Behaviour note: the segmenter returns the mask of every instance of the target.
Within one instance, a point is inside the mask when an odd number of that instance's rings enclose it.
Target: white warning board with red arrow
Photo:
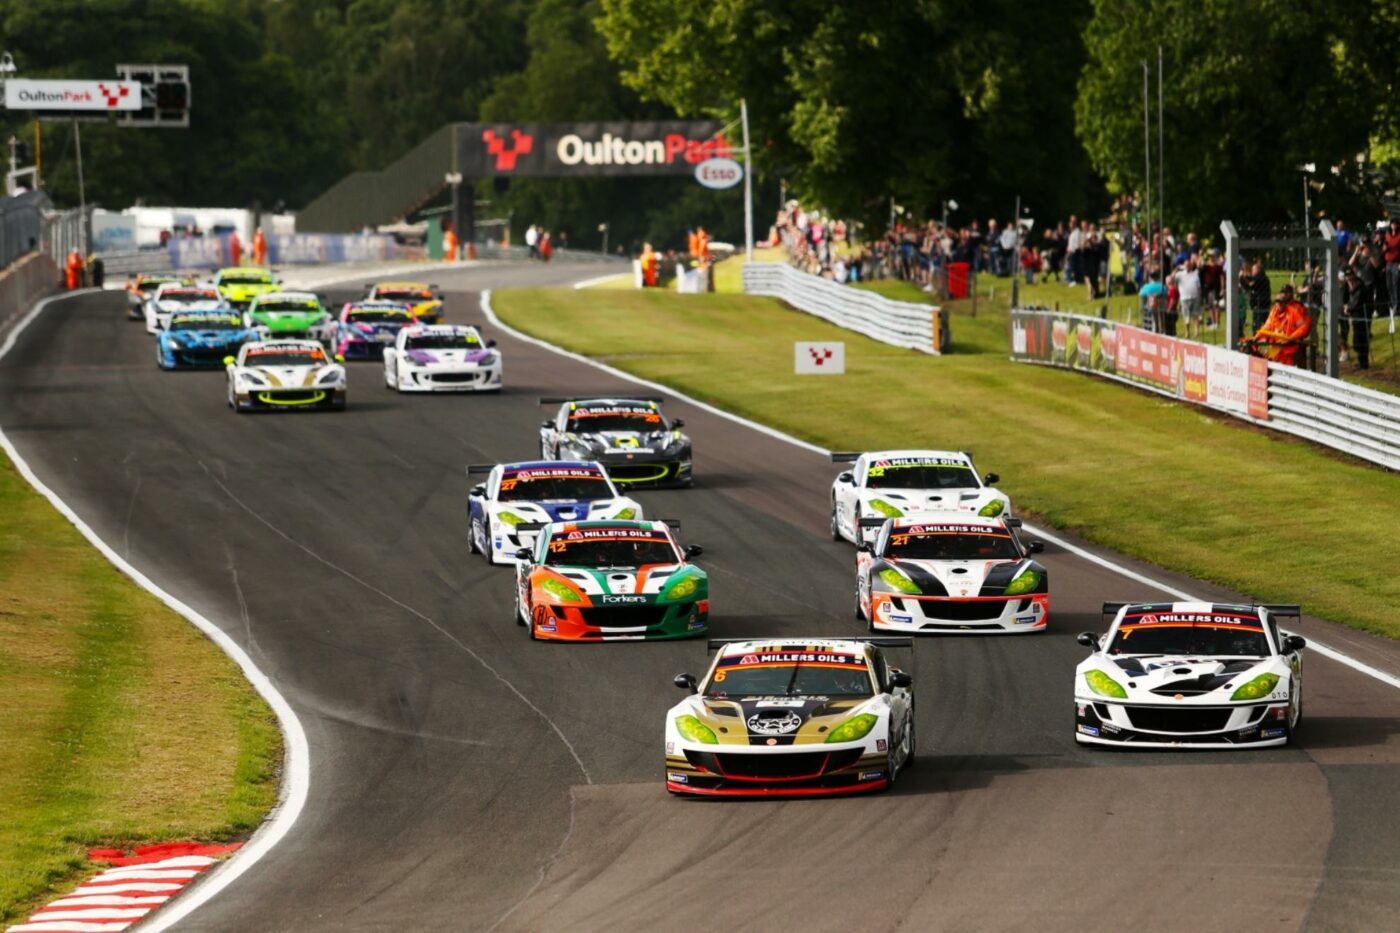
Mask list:
[[[845,373],[845,351],[844,342],[825,341],[821,342],[807,342],[797,341],[795,345],[795,374],[837,375]]]

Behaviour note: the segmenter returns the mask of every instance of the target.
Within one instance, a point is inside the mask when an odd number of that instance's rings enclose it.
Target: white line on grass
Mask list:
[[[305,730],[288,702],[242,648],[212,622],[158,585],[114,550],[51,489],[41,481],[1,428],[0,443],[22,476],[54,506],[114,566],[205,634],[238,665],[247,679],[275,712],[286,743],[285,779],[281,791],[281,798],[270,819],[263,823],[248,842],[228,860],[219,864],[184,896],[152,916],[142,929],[148,933],[166,930],[225,889],[277,845],[295,824],[305,805],[309,789],[310,759]],[[72,296],[64,293],[41,301],[15,325],[0,347],[0,360],[12,350],[19,335],[52,303]]]
[[[481,292],[480,306],[483,314],[493,325],[519,339],[558,354],[594,367],[624,380],[669,394],[701,409],[766,435],[814,453],[829,457],[830,451],[762,424],[713,406],[665,384],[647,380],[524,333],[506,324],[497,317],[491,305],[491,290]],[[1077,546],[1045,530],[1027,525],[1027,530],[1050,541],[1083,559],[1184,601],[1200,601],[1197,597]],[[1322,643],[1309,638],[1308,647],[1319,654],[1400,690],[1400,678],[1376,668]]]

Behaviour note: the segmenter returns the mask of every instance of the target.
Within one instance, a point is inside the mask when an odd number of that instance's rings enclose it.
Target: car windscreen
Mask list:
[[[728,656],[720,660],[704,691],[705,697],[722,698],[746,696],[841,697],[868,697],[874,694],[871,678],[863,658],[848,654],[817,652],[774,651]]]
[[[217,293],[204,291],[168,291],[159,295],[158,301],[162,303],[182,304],[186,305],[200,303],[221,303],[222,299]]]
[[[138,283],[135,286],[138,291],[148,294],[153,293],[163,285],[170,284],[179,280],[164,279],[162,280],[145,280]]]
[[[393,323],[406,324],[412,320],[411,316],[407,311],[391,309],[366,309],[349,311],[347,315],[347,321],[351,323]]]
[[[321,310],[318,304],[307,301],[264,301],[256,304],[255,313],[275,312],[280,313],[315,313]]]
[[[388,288],[382,287],[375,290],[375,297],[387,299],[403,299],[417,301],[431,300],[435,297],[429,290],[410,288]]]
[[[617,407],[594,409],[577,409],[570,412],[565,429],[571,433],[611,432],[648,432],[664,430],[666,426],[660,413],[653,409]]]
[[[973,470],[966,464],[939,464],[881,465],[877,463],[868,467],[866,483],[868,488],[898,489],[949,489],[976,488],[980,485]]]
[[[1151,612],[1126,615],[1108,648],[1109,653],[1115,655],[1180,655],[1262,657],[1270,655],[1267,638],[1258,616],[1221,613],[1193,613]]]
[[[991,527],[948,525],[928,525],[893,528],[882,556],[898,559],[931,560],[1012,560],[1021,556],[1015,542],[1005,529]]]
[[[637,529],[584,529],[552,536],[548,544],[545,563],[551,565],[564,565],[634,567],[652,564],[676,563],[678,558],[669,538],[662,532]]]
[[[409,350],[444,350],[479,349],[482,345],[481,341],[473,334],[449,334],[444,333],[412,336],[406,339],[405,348]]]
[[[270,284],[274,281],[270,276],[253,273],[227,273],[220,276],[219,283],[223,285],[263,285]]]
[[[256,367],[278,366],[287,367],[323,365],[328,361],[323,351],[308,348],[304,350],[291,349],[248,352],[244,360],[244,365]]]
[[[604,475],[599,472],[592,472],[542,469],[536,472],[524,472],[503,476],[498,497],[502,501],[592,500],[608,498],[612,495]]]
[[[175,331],[234,331],[243,329],[241,318],[227,315],[189,315],[173,317],[168,330]]]

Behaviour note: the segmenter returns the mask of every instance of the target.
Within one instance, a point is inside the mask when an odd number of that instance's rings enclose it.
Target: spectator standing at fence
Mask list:
[[[1185,327],[1185,336],[1189,339],[1200,338],[1202,330],[1202,304],[1201,299],[1202,283],[1195,256],[1188,256],[1186,263],[1174,273],[1174,279],[1179,295],[1180,311]]]
[[[1248,300],[1250,312],[1250,328],[1257,328],[1261,326],[1270,308],[1270,282],[1261,262],[1254,261],[1247,272],[1242,271],[1240,278],[1241,289]],[[1243,309],[1239,313],[1243,318]]]
[[[535,224],[531,224],[527,229],[524,236],[525,241],[529,251],[529,258],[534,259],[539,259],[539,229]]]
[[[1347,361],[1349,343],[1358,368],[1364,370],[1369,368],[1372,307],[1367,298],[1367,291],[1355,269],[1347,269],[1342,276],[1341,315],[1339,324],[1341,347],[1340,360]]]
[[[1042,268],[1042,258],[1039,252],[1028,244],[1021,247],[1020,266],[1027,285],[1034,284],[1036,273]]]
[[[1255,345],[1261,354],[1284,365],[1297,365],[1299,353],[1312,330],[1312,320],[1305,306],[1295,298],[1293,285],[1285,284],[1278,296],[1267,319],[1255,334]]]
[[[1165,297],[1165,289],[1158,275],[1154,272],[1148,281],[1139,292],[1140,308],[1142,328],[1156,332],[1162,332],[1163,326],[1161,306]]]
[[[1203,313],[1209,319],[1205,329],[1213,331],[1219,328],[1220,305],[1224,287],[1224,269],[1219,250],[1214,248],[1210,250],[1199,269],[1203,302]]]
[[[1017,242],[1018,238],[1017,225],[1013,218],[1013,222],[1005,226],[1002,231],[999,239],[1002,257],[1003,269],[1002,275],[1015,276],[1018,263]]]
[[[1344,263],[1349,257],[1352,244],[1352,238],[1351,231],[1347,228],[1343,219],[1338,218],[1335,227],[1335,239],[1337,246],[1339,256]]]
[[[1347,267],[1355,272],[1361,285],[1361,300],[1367,311],[1368,315],[1372,315],[1380,307],[1379,292],[1383,268],[1380,254],[1365,237],[1357,237],[1358,242]]]
[[[657,287],[659,258],[650,242],[644,242],[639,259],[642,276],[642,283],[644,288]]]
[[[1385,278],[1388,292],[1390,315],[1393,319],[1400,305],[1400,223],[1392,219],[1384,235],[1383,252],[1385,267]]]
[[[545,262],[549,261],[553,254],[553,246],[549,232],[541,228],[539,236],[539,249],[540,259]]]

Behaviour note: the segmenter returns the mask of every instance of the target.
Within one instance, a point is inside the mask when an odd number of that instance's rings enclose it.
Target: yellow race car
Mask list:
[[[365,301],[390,301],[407,305],[420,323],[437,324],[442,322],[444,310],[444,299],[437,285],[412,282],[382,282],[366,284]]]
[[[234,307],[240,310],[245,310],[255,298],[261,295],[277,291],[281,288],[281,282],[271,270],[255,267],[231,267],[218,270],[214,278],[214,285],[222,296]]]

